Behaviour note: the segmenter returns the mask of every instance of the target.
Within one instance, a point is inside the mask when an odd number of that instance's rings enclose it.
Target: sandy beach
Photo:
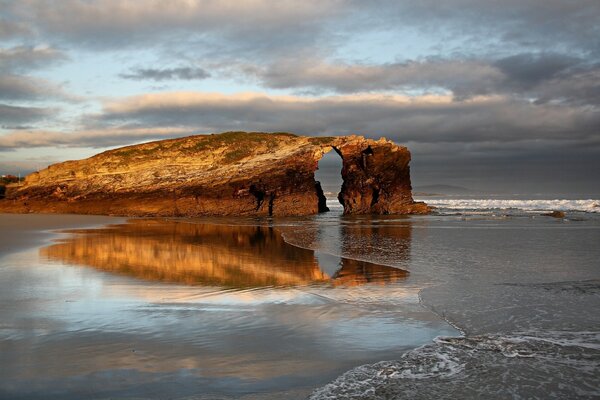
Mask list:
[[[123,222],[125,218],[104,216],[95,216],[43,214],[32,214],[28,215],[16,214],[0,214],[0,257],[5,255],[41,245],[49,240],[54,234],[53,231],[68,229],[83,228]]]

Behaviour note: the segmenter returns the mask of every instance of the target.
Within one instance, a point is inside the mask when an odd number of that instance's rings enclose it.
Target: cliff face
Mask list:
[[[413,202],[409,164],[411,157],[407,148],[399,146],[382,138],[378,141],[368,140],[358,137],[351,137],[337,143],[334,148],[342,158],[343,162],[342,174],[343,186],[338,198],[346,214],[398,214],[427,213],[430,209],[423,203]]]
[[[230,132],[216,135],[201,135],[129,146],[101,153],[88,159],[55,164],[28,176],[22,185],[7,187],[6,200],[0,201],[0,211],[126,215],[131,216],[266,215],[284,216],[314,214],[325,209],[324,197],[319,184],[314,179],[314,173],[323,154],[334,149],[342,156],[344,185],[339,197],[345,212],[350,214],[425,213],[429,209],[422,203],[415,203],[412,198],[408,165],[410,154],[407,149],[384,139],[376,141],[357,136],[337,137],[305,137],[284,133],[257,133]]]

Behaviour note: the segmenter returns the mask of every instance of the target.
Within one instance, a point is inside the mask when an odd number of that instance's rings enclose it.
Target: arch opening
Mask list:
[[[318,163],[318,167],[315,173],[315,178],[317,185],[321,188],[325,198],[325,204],[319,204],[319,212],[334,211],[343,211],[343,207],[338,199],[338,195],[341,191],[343,181],[341,173],[342,167],[342,159],[337,151],[332,150],[324,154]]]

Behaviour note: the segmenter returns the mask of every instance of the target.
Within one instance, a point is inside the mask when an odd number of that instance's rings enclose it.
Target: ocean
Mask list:
[[[560,199],[423,197],[437,209],[429,216],[342,216],[339,204],[330,200],[331,212],[311,217],[267,219],[242,218],[166,219],[135,219],[34,215],[0,215],[4,242],[20,244],[0,247],[0,398],[54,399],[105,398],[244,399],[559,398],[599,398],[600,385],[600,199]],[[555,218],[541,214],[562,210],[566,218]]]

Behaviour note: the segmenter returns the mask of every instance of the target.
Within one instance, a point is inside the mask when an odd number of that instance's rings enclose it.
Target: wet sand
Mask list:
[[[8,254],[17,252],[44,244],[52,237],[56,235],[53,231],[65,229],[84,228],[116,223],[124,222],[126,218],[103,216],[65,215],[47,214],[0,214],[0,257]]]
[[[14,228],[2,233],[12,241],[4,247],[0,263],[0,354],[4,364],[0,368],[0,398],[20,399],[191,398],[247,399],[304,398],[312,391],[355,365],[391,358],[441,335],[457,335],[455,330],[419,304],[419,287],[415,287],[408,273],[402,269],[319,253],[286,243],[275,229],[254,224],[239,225],[157,220],[136,220],[126,223],[119,218],[82,216],[10,215],[0,216],[1,226]],[[411,226],[396,228],[396,238],[404,243],[397,248],[399,264],[410,259]],[[88,229],[91,225],[107,223],[111,226]],[[368,229],[359,231],[366,238],[374,232]]]

